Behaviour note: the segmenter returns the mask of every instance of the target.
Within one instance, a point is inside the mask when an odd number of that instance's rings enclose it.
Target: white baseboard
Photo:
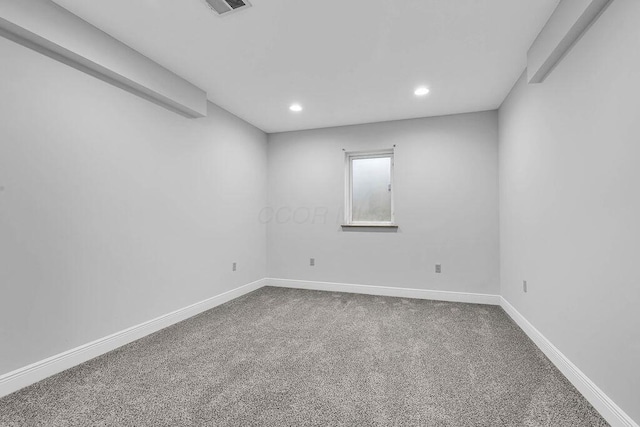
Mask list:
[[[264,278],[202,301],[164,315],[75,348],[32,364],[0,376],[0,397],[10,394],[20,389],[96,357],[155,332],[246,294],[264,286]]]
[[[505,299],[498,295],[416,289],[339,283],[268,278],[256,281],[132,327],[0,376],[0,397],[4,396],[136,340],[265,286],[283,287],[397,297],[494,305],[500,305],[505,311],[568,379],[613,427],[640,427],[578,368],[529,322]]]
[[[456,292],[448,291],[428,290],[409,288],[390,287],[366,285],[325,282],[271,278],[267,278],[265,285],[269,286],[328,291],[342,292],[372,295],[434,300],[441,301],[471,303],[493,305],[500,305],[500,296],[498,295]]]
[[[587,400],[605,419],[613,427],[640,427],[619,407],[594,383],[521,314],[503,297],[500,297],[500,304],[503,309],[540,349],[550,360],[566,377]]]

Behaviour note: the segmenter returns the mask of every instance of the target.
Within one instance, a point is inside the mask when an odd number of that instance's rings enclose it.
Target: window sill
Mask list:
[[[367,231],[390,232],[397,232],[398,228],[398,225],[392,224],[342,224],[341,226],[343,231]]]

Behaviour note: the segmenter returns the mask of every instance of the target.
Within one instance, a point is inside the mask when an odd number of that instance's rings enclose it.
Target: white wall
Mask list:
[[[494,294],[499,292],[498,233],[497,117],[496,111],[460,115],[275,134],[269,136],[269,203],[276,215],[265,214],[263,219],[268,220],[268,277]],[[397,233],[342,231],[345,163],[343,149],[350,151],[390,148],[395,144],[395,218],[400,227]],[[442,263],[443,274],[434,274],[435,263]],[[316,267],[309,267],[310,257],[316,258]]]
[[[207,113],[207,96],[206,92],[87,22],[50,0],[23,0],[21,1],[1,1],[0,6],[0,32],[3,36],[29,47],[113,84],[151,100],[188,117],[204,117]]]
[[[640,421],[640,318],[637,313],[640,302],[640,139],[640,2],[636,0],[615,0],[542,85],[526,85],[525,76],[521,78],[500,110],[501,294],[611,398],[636,421]],[[522,280],[528,280],[529,293],[522,292]]]
[[[258,221],[259,210],[266,204],[266,134],[209,103],[209,117],[192,121],[28,49],[0,38],[0,232],[0,370],[1,374],[261,278],[266,274],[266,226]],[[232,273],[231,264],[238,261],[238,272]]]

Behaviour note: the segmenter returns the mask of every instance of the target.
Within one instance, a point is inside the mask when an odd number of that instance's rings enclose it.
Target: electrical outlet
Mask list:
[[[441,271],[441,264],[436,264],[435,267],[435,272],[437,273],[441,273],[442,269]]]
[[[233,272],[237,271],[237,263],[235,262],[233,262],[232,267],[232,271],[235,271]]]
[[[310,258],[310,264],[308,265],[312,266],[315,266],[315,258]]]
[[[527,282],[525,279],[523,282],[523,292],[526,293],[527,293],[528,289],[527,286],[528,288]]]

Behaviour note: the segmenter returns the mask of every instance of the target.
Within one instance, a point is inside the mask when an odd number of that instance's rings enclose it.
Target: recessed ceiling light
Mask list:
[[[427,95],[430,91],[427,87],[421,86],[423,87],[418,87],[414,92],[415,95],[418,96],[423,96]]]
[[[301,112],[303,109],[301,105],[296,103],[290,106],[289,109],[294,112]]]

